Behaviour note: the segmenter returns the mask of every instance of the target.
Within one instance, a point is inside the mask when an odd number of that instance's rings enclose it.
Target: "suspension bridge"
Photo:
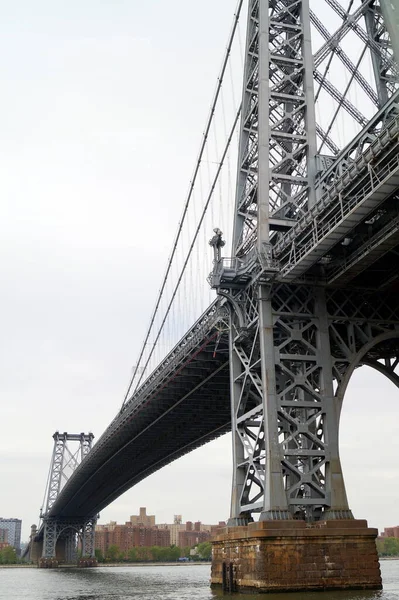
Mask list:
[[[237,5],[214,96],[181,217],[145,339],[119,412],[94,446],[90,434],[56,434],[42,521],[32,543],[40,545],[43,565],[57,564],[57,548],[64,544],[67,560],[76,554],[76,533],[82,537],[84,557],[94,558],[94,529],[98,512],[139,481],[188,452],[231,430],[233,469],[232,501],[228,528],[215,542],[212,581],[229,589],[251,587],[262,589],[323,589],[327,587],[380,587],[373,530],[354,518],[348,504],[339,456],[339,418],[345,391],[354,369],[366,363],[398,385],[399,339],[398,275],[399,223],[399,2],[384,0],[240,0]],[[284,572],[273,563],[279,540],[284,539],[287,567]],[[323,537],[325,549],[320,564],[314,549]],[[262,549],[256,574],[250,561]],[[319,575],[309,581],[309,563]],[[357,555],[364,557],[362,569],[356,562]]]

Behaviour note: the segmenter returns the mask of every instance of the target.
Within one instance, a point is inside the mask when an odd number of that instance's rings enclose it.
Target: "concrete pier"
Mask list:
[[[212,540],[213,550],[211,585],[223,587],[227,591],[277,592],[346,589],[381,589],[382,585],[378,558],[375,541],[378,533],[376,529],[368,528],[366,520],[345,520],[327,521],[310,524],[301,521],[267,521],[254,523],[239,527],[226,527]]]

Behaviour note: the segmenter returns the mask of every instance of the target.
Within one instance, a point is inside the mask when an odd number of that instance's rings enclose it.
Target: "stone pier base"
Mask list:
[[[94,557],[87,557],[83,558],[83,557],[78,560],[77,566],[81,568],[87,568],[96,567],[98,566],[98,562],[96,558]]]
[[[38,564],[39,568],[58,568],[59,564],[58,560],[55,558],[47,558],[41,557]]]
[[[320,522],[310,525],[302,521],[268,521],[252,523],[247,526],[224,528],[212,542],[213,550],[211,586],[223,586],[226,591],[279,592],[311,590],[355,589],[382,589],[379,563],[375,541],[378,533],[376,529],[368,528],[366,520],[341,520]]]

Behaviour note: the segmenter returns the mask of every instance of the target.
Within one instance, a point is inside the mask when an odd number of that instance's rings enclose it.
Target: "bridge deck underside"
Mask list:
[[[94,447],[87,459],[80,466],[66,485],[51,510],[51,514],[61,518],[92,515],[96,514],[130,487],[170,462],[230,430],[231,425],[227,336],[221,337],[215,346],[215,337],[208,332],[207,337],[197,345],[202,349],[199,353],[193,351],[175,371],[142,402],[137,401],[114,420]]]

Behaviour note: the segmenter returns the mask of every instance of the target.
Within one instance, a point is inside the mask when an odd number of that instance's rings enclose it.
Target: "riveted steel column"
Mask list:
[[[326,498],[327,505],[324,510],[324,518],[329,519],[343,518],[352,520],[353,516],[349,508],[339,454],[339,408],[337,404],[337,400],[334,395],[331,351],[329,335],[329,327],[324,288],[315,288],[315,312],[318,319],[317,344],[321,368],[320,377],[320,392],[325,412],[323,432],[327,451],[326,456],[325,478]]]
[[[273,328],[273,320],[272,307],[269,287],[264,285],[260,287],[259,309],[261,366],[263,394],[263,403],[265,438],[265,479],[263,509],[259,520],[287,519],[291,518],[288,511],[287,498],[285,492],[282,471],[282,457],[278,437],[278,417],[276,387],[275,358]]]
[[[240,362],[234,347],[234,338],[236,331],[234,320],[235,313],[231,312],[230,317],[229,349],[230,367],[230,386],[231,408],[232,434],[233,475],[230,518],[228,521],[228,526],[242,525],[248,522],[250,515],[243,514],[241,510],[241,501],[243,490],[245,483],[245,470],[244,466],[245,462],[244,449],[237,425],[237,418],[240,405],[241,391],[241,387],[238,381],[240,373]]]
[[[44,519],[44,531],[43,548],[42,557],[48,559],[56,559],[56,544],[58,535],[57,524],[57,520],[53,518]]]

